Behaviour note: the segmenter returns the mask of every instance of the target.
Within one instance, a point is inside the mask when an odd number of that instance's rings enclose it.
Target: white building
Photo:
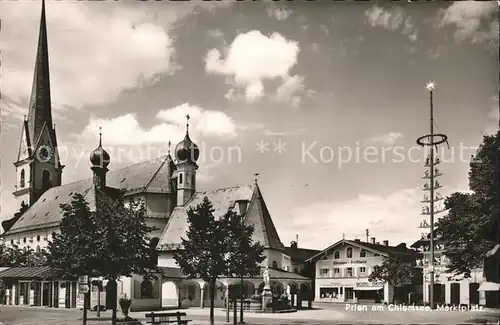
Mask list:
[[[30,207],[22,216],[13,218],[8,222],[2,238],[6,244],[37,251],[45,248],[50,240],[52,233],[58,231],[62,216],[60,205],[70,203],[73,195],[80,192],[88,202],[91,210],[95,210],[98,196],[105,194],[111,196],[123,191],[126,200],[143,200],[147,211],[146,225],[160,229],[150,234],[151,241],[158,244],[159,256],[158,264],[163,268],[165,278],[149,280],[140,277],[122,278],[118,281],[118,295],[127,294],[132,300],[131,310],[152,309],[168,305],[189,306],[204,306],[209,296],[206,284],[200,279],[189,280],[182,273],[173,259],[173,253],[181,248],[181,237],[185,237],[188,224],[186,210],[197,205],[207,195],[215,209],[215,214],[223,214],[230,209],[244,215],[247,223],[255,227],[254,240],[265,246],[263,266],[270,268],[272,290],[276,293],[288,292],[294,299],[294,305],[301,305],[303,300],[311,302],[311,280],[293,272],[290,258],[285,251],[257,183],[251,185],[230,187],[198,193],[196,186],[197,160],[199,156],[199,149],[191,140],[186,128],[186,137],[175,146],[175,162],[171,155],[136,164],[119,170],[107,171],[111,156],[100,145],[90,156],[93,176],[77,182],[62,185],[62,172],[64,167],[58,159],[56,134],[52,120],[45,6],[43,1],[40,31],[31,99],[27,118],[23,123],[19,154],[15,163],[17,179],[14,195]],[[74,308],[82,305],[82,295],[75,279],[55,279],[48,267],[18,268],[0,271],[0,278],[5,280],[9,291],[8,304]],[[225,278],[217,282],[217,305],[223,306],[223,297],[229,296],[231,285],[239,283],[239,279]],[[262,276],[245,279],[246,297],[260,292],[258,288],[263,286]],[[97,305],[97,287],[92,286],[90,308]],[[116,301],[109,301],[110,295],[103,295],[101,305],[113,305]]]
[[[375,242],[375,238],[371,237],[371,242],[363,242],[358,239],[354,240],[347,240],[343,239],[328,247],[308,260],[315,262],[316,273],[315,282],[315,301],[326,302],[392,302],[394,293],[394,288],[386,282],[370,282],[368,279],[375,265],[381,265],[384,259],[390,255],[400,255],[411,256],[411,250],[407,249],[405,244],[401,244],[397,246],[389,246],[388,241],[384,241],[382,245]]]
[[[486,282],[483,268],[479,268],[471,272],[471,276],[467,278],[446,271],[448,260],[444,254],[445,248],[442,242],[437,239],[435,240],[434,261],[434,304],[464,305],[480,305],[484,306],[494,304],[487,301],[487,294],[479,288]],[[417,261],[417,266],[423,269],[423,299],[424,303],[430,303],[430,238],[428,234],[427,237],[421,238],[411,246],[422,253],[422,258]]]

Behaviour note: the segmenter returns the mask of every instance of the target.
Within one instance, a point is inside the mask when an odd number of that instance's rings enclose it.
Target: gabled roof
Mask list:
[[[213,205],[215,217],[224,215],[227,211],[235,208],[235,202],[239,200],[245,200],[250,202],[247,209],[246,220],[247,224],[251,224],[255,227],[253,240],[260,243],[268,248],[283,249],[283,245],[275,228],[261,194],[257,185],[248,185],[219,189],[213,191],[199,192],[195,193],[189,201],[183,206],[175,207],[169,219],[157,246],[159,250],[173,250],[181,248],[182,238],[186,238],[188,227],[187,212],[190,208],[194,208],[203,201],[205,195]]]
[[[357,247],[371,251],[379,254],[383,256],[406,254],[412,254],[413,252],[412,250],[407,248],[405,244],[400,244],[396,246],[389,246],[371,243],[367,242],[357,241],[343,239],[338,241],[332,245],[323,250],[319,253],[307,259],[306,261],[313,261],[318,259],[325,254],[339,246],[346,244],[352,246]]]
[[[4,235],[30,230],[57,226],[62,219],[60,205],[70,203],[73,195],[76,193],[80,193],[88,200],[91,207],[95,207],[95,197],[93,190],[93,178],[87,178],[87,179],[51,188],[42,194],[42,195]],[[170,181],[167,176],[169,172],[170,165],[166,163],[168,157],[162,157],[155,159],[143,162],[121,169],[108,172],[106,180],[106,186],[123,190],[126,195],[136,194],[141,192],[154,193],[171,193]]]
[[[284,248],[284,253],[289,256],[292,260],[297,261],[304,261],[321,252],[320,250],[307,249],[303,248],[285,247]]]

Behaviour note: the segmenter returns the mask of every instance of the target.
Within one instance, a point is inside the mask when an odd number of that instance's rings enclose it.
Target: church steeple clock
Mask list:
[[[47,190],[52,187],[61,185],[63,164],[61,165],[57,148],[57,140],[55,126],[52,120],[51,107],[50,84],[48,50],[46,18],[45,13],[45,1],[42,0],[42,5],[39,36],[36,57],[32,88],[29,105],[28,115],[23,121],[20,145],[17,160],[14,164],[16,168],[17,179],[13,195],[30,206]]]

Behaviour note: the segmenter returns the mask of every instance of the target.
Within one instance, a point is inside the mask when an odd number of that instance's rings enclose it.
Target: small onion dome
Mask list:
[[[190,140],[188,133],[187,135],[187,132],[185,137],[182,141],[178,143],[175,149],[175,153],[176,159],[180,162],[188,161],[191,162],[195,162],[198,160],[200,152],[198,146]]]
[[[90,160],[93,166],[104,167],[104,168],[108,166],[110,162],[110,157],[108,153],[102,148],[102,134],[103,133],[99,132],[99,144],[98,148],[93,151],[90,155]]]
[[[90,155],[90,160],[93,165],[93,166],[106,167],[109,165],[110,161],[110,157],[108,153],[101,147],[103,146],[99,146],[98,148],[93,151]]]

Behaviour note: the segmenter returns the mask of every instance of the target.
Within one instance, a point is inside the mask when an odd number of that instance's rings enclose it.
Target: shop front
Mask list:
[[[325,302],[346,302],[350,303],[367,302],[371,302],[375,303],[389,300],[390,286],[384,282],[371,282],[367,280],[353,279],[345,278],[343,279],[339,279],[335,281],[329,281],[326,279],[317,279],[324,281],[319,281],[319,295],[316,295],[316,301]]]

